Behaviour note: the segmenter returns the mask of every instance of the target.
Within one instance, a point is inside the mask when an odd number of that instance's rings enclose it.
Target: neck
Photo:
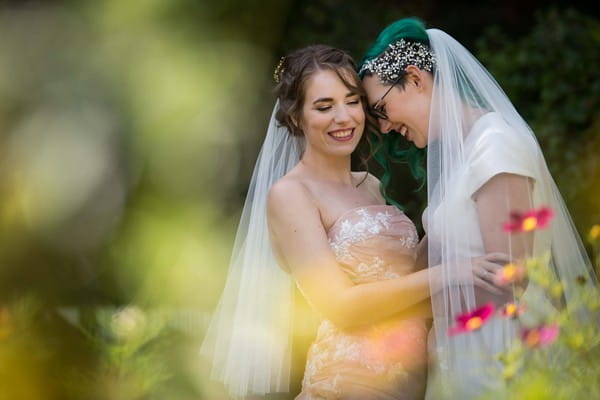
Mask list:
[[[317,174],[321,179],[338,183],[352,185],[351,164],[351,160],[350,155],[335,157],[312,151],[309,146],[303,156],[301,162],[305,168]]]
[[[481,109],[477,109],[465,105],[463,108],[463,118],[464,130],[463,135],[465,139],[468,135],[475,122],[486,112]]]

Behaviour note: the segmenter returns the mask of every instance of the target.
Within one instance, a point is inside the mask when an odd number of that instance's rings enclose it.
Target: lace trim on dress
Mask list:
[[[302,385],[313,396],[320,399],[336,399],[342,394],[339,385],[339,374],[332,379],[325,381],[318,380],[313,381],[314,375],[322,371],[326,366],[340,362],[354,362],[366,369],[371,371],[376,375],[391,381],[409,376],[401,362],[390,363],[378,359],[365,353],[366,349],[369,349],[368,338],[348,334],[338,331],[333,323],[328,320],[323,320],[319,328],[318,339],[311,348]],[[330,343],[336,343],[332,348]]]
[[[364,208],[360,208],[355,211],[362,217],[359,221],[353,223],[348,219],[342,220],[340,229],[333,239],[329,239],[329,244],[335,253],[338,260],[342,262],[350,262],[353,258],[348,248],[353,244],[362,241],[367,240],[372,237],[377,235],[385,228],[389,228],[392,215],[388,212],[378,212],[372,215]]]

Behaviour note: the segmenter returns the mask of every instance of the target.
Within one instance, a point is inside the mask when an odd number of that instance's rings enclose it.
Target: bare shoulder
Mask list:
[[[503,172],[492,177],[479,188],[471,197],[477,202],[483,198],[495,198],[504,199],[508,198],[515,199],[519,194],[522,196],[529,197],[533,189],[534,180],[529,177],[512,173]]]
[[[363,184],[366,185],[367,190],[380,202],[385,203],[385,199],[381,193],[381,182],[377,177],[370,173],[366,172],[367,176],[366,177]],[[361,172],[363,175],[365,172]]]
[[[281,265],[286,269],[293,270],[298,264],[294,260],[301,259],[300,253],[305,254],[308,248],[314,251],[319,247],[329,249],[319,210],[308,189],[300,177],[292,175],[283,177],[272,186],[268,193],[267,206],[267,219],[272,245]]]
[[[275,182],[269,190],[267,202],[267,209],[270,216],[274,217],[284,211],[288,211],[292,209],[297,211],[317,206],[313,202],[309,191],[304,184],[301,179],[291,175],[286,175]],[[289,215],[291,213],[285,212]]]
[[[366,180],[370,185],[379,189],[380,184],[380,180],[374,175],[369,172],[367,172],[367,178]]]

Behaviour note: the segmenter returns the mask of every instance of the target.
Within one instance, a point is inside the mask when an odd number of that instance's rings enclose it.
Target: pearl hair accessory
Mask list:
[[[285,60],[285,56],[281,57],[277,66],[274,71],[273,76],[274,81],[278,84],[280,82],[281,76],[281,75],[284,71],[283,64]]]
[[[361,76],[367,71],[376,74],[385,85],[396,81],[409,65],[414,65],[425,71],[432,72],[436,62],[435,57],[428,46],[415,42],[408,42],[402,39],[393,43],[389,44],[388,48],[377,57],[364,63],[359,72]]]

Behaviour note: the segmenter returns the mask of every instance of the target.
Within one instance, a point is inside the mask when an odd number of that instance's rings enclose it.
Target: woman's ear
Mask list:
[[[303,134],[302,127],[301,127],[299,118],[295,115],[292,115],[288,118],[290,118],[289,122],[290,121],[293,127],[293,132],[294,130],[295,134]]]
[[[423,71],[417,67],[413,65],[406,66],[407,80],[407,84],[414,85],[417,89],[422,90],[424,81]]]

